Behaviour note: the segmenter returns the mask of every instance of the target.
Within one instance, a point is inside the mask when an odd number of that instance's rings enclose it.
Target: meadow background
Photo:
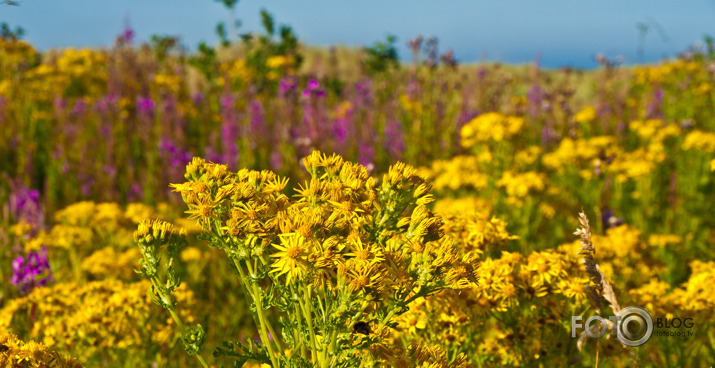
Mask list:
[[[136,272],[143,254],[133,234],[144,218],[161,219],[188,231],[188,244],[177,257],[182,284],[173,292],[185,323],[201,323],[207,331],[201,350],[211,366],[231,366],[233,357],[219,354],[223,341],[246,342],[261,338],[249,311],[251,306],[230,262],[219,249],[209,247],[200,225],[186,215],[187,190],[177,193],[169,185],[191,181],[187,166],[194,156],[225,165],[227,170],[270,170],[290,181],[282,192],[288,197],[300,197],[314,174],[302,159],[317,150],[361,165],[380,184],[390,180],[390,166],[399,161],[412,165],[428,184],[434,198],[423,202],[441,221],[440,234],[453,239],[456,256],[478,255],[477,281],[412,301],[373,347],[351,352],[373,365],[414,366],[671,366],[710,367],[715,361],[715,327],[713,321],[715,161],[715,54],[712,37],[701,37],[675,51],[648,53],[650,43],[639,43],[639,34],[654,42],[659,22],[637,19],[627,53],[589,51],[585,59],[529,55],[530,63],[462,62],[458,49],[443,49],[444,40],[433,37],[375,37],[363,47],[322,47],[299,38],[301,29],[270,12],[257,11],[241,16],[250,25],[236,29],[228,20],[214,27],[216,42],[192,42],[168,34],[144,35],[129,20],[106,47],[52,47],[50,30],[37,31],[14,19],[2,25],[0,44],[0,272],[4,281],[0,294],[0,362],[28,365],[54,358],[59,366],[197,366],[181,347],[184,336],[168,312],[153,303],[147,292],[153,285]],[[572,315],[594,315],[593,280],[582,268],[576,231],[581,210],[589,217],[597,263],[623,306],[637,305],[659,318],[693,317],[692,338],[654,337],[643,347],[627,348],[613,339],[581,342],[570,337]],[[229,1],[219,7],[243,6]],[[388,353],[381,343],[400,353]],[[28,1],[18,7],[37,6]]]

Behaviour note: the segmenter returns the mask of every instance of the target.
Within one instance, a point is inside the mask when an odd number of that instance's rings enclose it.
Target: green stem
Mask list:
[[[301,303],[304,315],[307,321],[311,342],[310,340],[311,348],[311,361],[315,363],[315,362],[320,360],[316,345],[317,345],[314,331],[312,321],[309,291],[310,290],[308,286],[306,286],[304,292],[304,299]]]
[[[258,289],[258,285],[254,282],[253,287],[255,296],[254,299],[256,306],[257,313],[259,318],[260,326],[259,332],[264,343],[268,350],[273,367],[279,367],[276,360],[276,355],[273,349],[273,345],[268,338],[267,333],[266,318],[263,310],[260,292]]]
[[[276,343],[276,346],[279,351],[283,351],[283,349],[279,342],[278,335],[276,335],[275,331],[267,317],[266,318],[264,314],[264,321],[268,329],[274,338],[274,342]],[[256,276],[255,270],[257,270],[257,265],[256,263],[257,261],[254,257],[254,263],[255,267],[251,266],[250,262],[246,262],[249,272],[252,276]],[[254,281],[254,291],[257,290],[258,292],[254,297],[254,299],[262,299],[262,289]]]
[[[238,260],[234,258],[233,261],[236,268],[238,270],[242,285],[246,294],[252,298],[256,308],[258,319],[257,323],[259,328],[258,331],[264,345],[267,347],[272,364],[275,367],[279,367],[276,360],[271,341],[267,338],[267,330],[265,317],[263,311],[260,292],[258,289],[258,285],[254,282],[252,284],[252,289],[247,286],[248,281]],[[250,267],[249,263],[246,264]],[[255,315],[254,320],[255,322]]]
[[[305,349],[305,344],[303,340],[302,339],[302,321],[300,317],[301,313],[300,312],[301,307],[294,305],[295,307],[296,313],[295,315],[298,322],[298,331],[296,331],[297,338],[296,340],[300,343],[301,355],[302,359],[307,359],[307,357]],[[295,295],[295,291],[291,288],[292,293]],[[300,304],[300,299],[298,299],[298,303]]]
[[[176,310],[172,305],[171,296],[165,293],[165,289],[160,286],[161,282],[157,277],[151,277],[150,280],[155,289],[159,294],[175,322],[180,332],[183,333],[184,325],[181,319]],[[204,368],[209,368],[209,366],[199,351],[195,355],[201,363]]]

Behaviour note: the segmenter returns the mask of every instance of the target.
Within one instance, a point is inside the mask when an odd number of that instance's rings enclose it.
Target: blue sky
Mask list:
[[[439,37],[441,52],[451,47],[459,61],[475,61],[484,60],[517,63],[531,62],[540,54],[542,66],[550,67],[572,66],[589,68],[595,65],[593,58],[598,52],[611,57],[621,55],[627,63],[658,61],[663,56],[671,57],[702,40],[705,34],[715,35],[715,0],[695,0],[684,2],[657,0],[608,0],[594,1],[572,0],[499,0],[495,1],[465,0],[382,0],[347,1],[343,0],[241,0],[236,8],[237,18],[243,22],[240,32],[256,31],[260,28],[259,11],[263,7],[273,14],[277,22],[291,25],[301,41],[315,45],[369,45],[389,34],[397,35],[400,54],[405,60],[410,56],[405,42],[418,35]],[[109,46],[128,20],[139,41],[145,41],[153,34],[179,35],[185,45],[192,49],[202,40],[217,43],[214,31],[217,21],[229,21],[229,14],[220,2],[209,0],[73,0],[61,1],[39,0],[18,0],[21,6],[0,6],[0,22],[25,28],[27,39],[41,50],[54,47]],[[643,58],[637,54],[639,32],[635,25],[640,22],[651,24],[645,37]],[[655,29],[660,26],[667,39]]]

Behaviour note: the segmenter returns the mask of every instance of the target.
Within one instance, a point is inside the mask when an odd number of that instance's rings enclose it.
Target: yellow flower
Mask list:
[[[278,259],[270,266],[273,268],[272,273],[278,273],[277,276],[287,274],[287,282],[290,283],[294,280],[301,280],[307,270],[307,262],[306,258],[308,253],[305,243],[305,238],[294,233],[280,235],[281,245],[275,244],[272,245],[280,251],[270,256]]]
[[[685,150],[695,149],[703,151],[709,153],[715,153],[715,133],[708,132],[696,130],[687,134],[683,143],[682,148]]]
[[[217,204],[210,198],[205,196],[199,199],[197,205],[188,207],[190,208],[195,207],[184,212],[191,215],[187,219],[194,219],[196,223],[205,228],[208,228],[210,225],[210,220],[215,216],[214,210]]]
[[[574,115],[574,120],[579,123],[590,122],[596,119],[597,115],[596,110],[593,106],[587,106]]]
[[[141,253],[137,247],[130,248],[123,252],[118,252],[112,247],[107,247],[97,251],[82,260],[81,267],[84,271],[96,278],[101,278],[130,280],[137,275],[134,270],[137,266],[137,260],[141,258]]]
[[[350,281],[347,288],[352,292],[363,291],[368,288],[377,287],[376,283],[382,276],[380,270],[373,265],[367,266],[358,266],[357,268],[353,268],[348,271],[348,275],[350,276]]]
[[[26,343],[20,340],[14,335],[3,332],[0,335],[0,345],[3,349],[0,353],[0,366],[7,367],[45,367],[68,368],[81,368],[82,366],[79,362],[72,358],[50,350],[44,344],[31,341]]]
[[[378,263],[384,260],[382,252],[376,244],[363,244],[362,240],[358,237],[350,238],[348,244],[351,252],[346,254],[346,256],[352,257],[349,261],[353,262],[359,265],[366,265]]]
[[[505,116],[496,112],[489,112],[478,116],[463,126],[460,132],[462,146],[466,148],[474,146],[478,142],[494,141],[498,142],[518,134],[524,124],[524,119],[520,117],[510,116]]]
[[[196,261],[200,261],[203,257],[203,255],[200,249],[196,247],[187,247],[186,249],[182,250],[180,257],[182,261],[187,262]]]
[[[682,242],[682,238],[680,236],[672,234],[653,234],[649,237],[648,244],[657,247],[664,247],[669,244],[679,244]]]
[[[290,65],[293,63],[293,59],[294,58],[283,55],[276,55],[278,56],[273,56],[268,58],[266,62],[266,64],[269,68],[273,68],[275,69]]]

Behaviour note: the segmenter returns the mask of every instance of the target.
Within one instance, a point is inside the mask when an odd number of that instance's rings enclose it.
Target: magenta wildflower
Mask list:
[[[238,162],[239,153],[237,143],[240,133],[237,114],[235,110],[235,100],[233,96],[229,95],[225,95],[220,98],[220,103],[222,107],[221,113],[222,117],[221,136],[221,142],[223,153],[222,158],[222,162],[233,169]]]
[[[13,274],[10,280],[13,285],[17,286],[21,294],[25,295],[36,287],[44,286],[49,282],[54,281],[51,271],[47,256],[47,249],[43,246],[41,250],[37,252],[30,252],[26,259],[20,254],[12,263]]]
[[[277,151],[273,151],[271,154],[270,159],[270,163],[271,169],[277,171],[281,169],[283,165],[283,160],[281,152]]]
[[[141,114],[147,115],[152,114],[154,110],[156,105],[154,101],[150,98],[140,97],[138,97],[136,103],[137,107],[137,111]]]
[[[385,125],[385,143],[384,141],[385,148],[388,153],[393,161],[402,160],[402,155],[405,149],[404,134],[403,136],[402,124],[400,121],[396,120],[389,123]]]
[[[265,112],[262,104],[260,100],[255,99],[250,102],[250,128],[251,136],[255,138],[251,140],[252,147],[259,143],[261,143],[266,141],[268,137],[268,129],[266,121]]]
[[[8,206],[11,214],[15,221],[28,223],[32,228],[31,234],[32,234],[42,228],[44,220],[44,214],[41,207],[39,197],[39,191],[34,189],[30,189],[21,184],[13,186],[13,190],[8,199]]]
[[[127,44],[132,44],[135,34],[134,30],[128,25],[126,25],[122,33],[121,37],[123,42]]]
[[[88,103],[82,98],[78,98],[75,102],[72,109],[72,114],[77,115],[84,115],[87,111],[88,107]]]
[[[297,87],[297,83],[296,78],[295,76],[284,76],[279,82],[279,87],[278,91],[280,96],[284,97],[289,93],[295,91]]]
[[[303,98],[307,99],[311,97],[321,97],[325,96],[325,91],[320,85],[318,81],[312,78],[307,84],[306,88],[304,89],[302,94]]]
[[[372,171],[374,168],[375,154],[375,150],[373,146],[365,143],[361,143],[359,147],[358,161],[360,165],[364,166],[369,170],[367,171]]]

